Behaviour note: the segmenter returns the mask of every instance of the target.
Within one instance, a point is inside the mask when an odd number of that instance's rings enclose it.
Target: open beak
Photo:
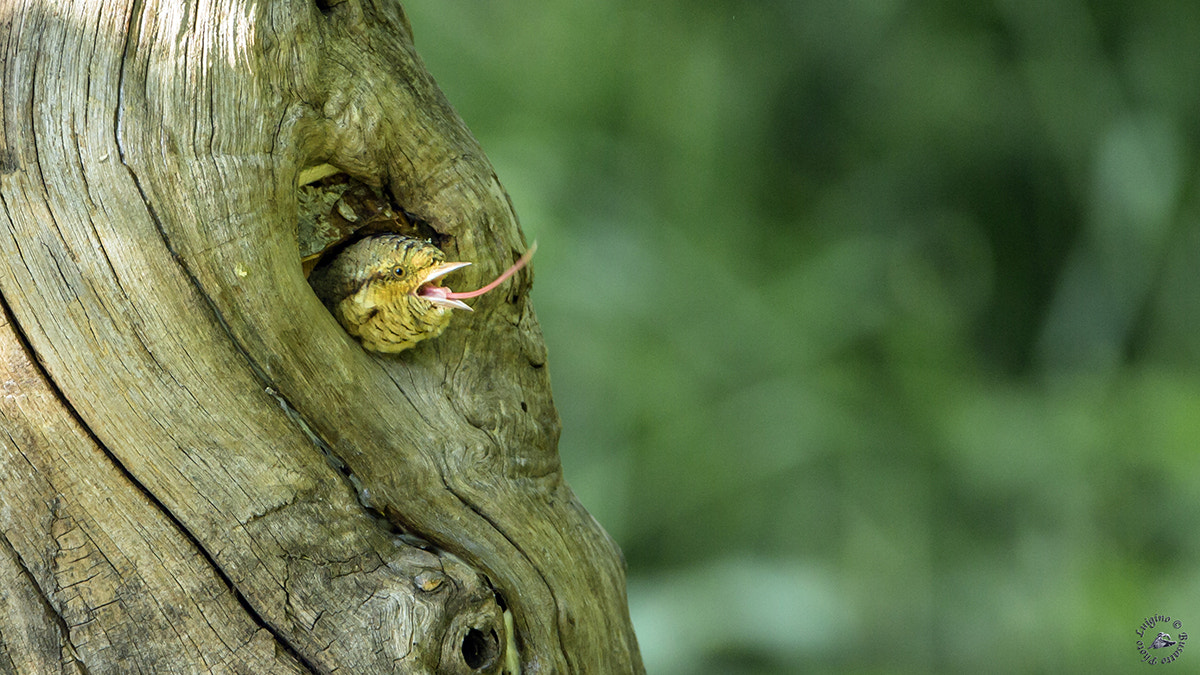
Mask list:
[[[472,264],[469,262],[446,262],[435,266],[428,271],[417,290],[417,295],[437,305],[469,311],[473,311],[471,307],[462,301],[448,297],[452,290],[436,284],[438,280],[454,271]]]

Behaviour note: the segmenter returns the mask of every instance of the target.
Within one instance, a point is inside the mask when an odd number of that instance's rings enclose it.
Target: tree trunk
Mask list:
[[[620,551],[580,505],[562,478],[556,447],[560,424],[551,399],[544,344],[527,293],[532,276],[523,271],[502,291],[483,296],[442,335],[396,357],[366,353],[318,302],[301,272],[296,230],[300,172],[326,163],[384,191],[437,232],[449,259],[474,261],[459,284],[482,283],[509,265],[524,246],[516,218],[489,162],[416,57],[403,10],[391,0],[0,0],[2,119],[0,123],[0,297],[0,575],[0,673],[247,673],[508,672],[518,660],[523,673],[642,671],[628,615]]]

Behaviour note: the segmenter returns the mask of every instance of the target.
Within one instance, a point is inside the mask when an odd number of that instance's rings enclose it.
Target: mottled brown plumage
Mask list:
[[[313,289],[349,334],[360,339],[364,348],[377,352],[396,353],[411,348],[419,342],[440,335],[449,323],[453,309],[472,310],[461,300],[480,295],[494,288],[522,267],[536,249],[536,244],[515,264],[493,282],[476,291],[456,293],[440,285],[440,279],[470,262],[445,262],[443,252],[429,242],[401,235],[385,234],[365,238],[345,248],[328,264],[314,270],[309,279]]]

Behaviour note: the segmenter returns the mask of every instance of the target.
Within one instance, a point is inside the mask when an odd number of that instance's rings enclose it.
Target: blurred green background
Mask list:
[[[497,166],[530,238],[540,240],[534,301],[548,342],[555,397],[565,423],[560,447],[568,481],[628,556],[630,606],[646,663],[651,673],[930,672],[1126,672],[1141,667],[1133,633],[1145,616],[1167,613],[1200,632],[1200,463],[1200,267],[1196,120],[1200,105],[1200,4],[1188,1],[1092,2],[901,0],[580,2],[408,0],[418,51]],[[1200,646],[1173,665],[1200,668]]]

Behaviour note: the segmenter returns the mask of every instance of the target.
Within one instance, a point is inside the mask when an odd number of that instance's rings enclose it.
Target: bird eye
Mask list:
[[[395,277],[399,278],[403,278],[405,274],[405,269],[400,266],[396,266],[392,271]]]

